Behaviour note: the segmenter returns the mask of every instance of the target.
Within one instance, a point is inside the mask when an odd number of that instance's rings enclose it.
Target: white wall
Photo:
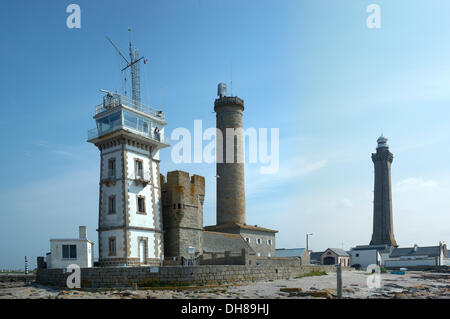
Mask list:
[[[101,239],[100,243],[101,247],[101,254],[100,258],[124,258],[125,256],[124,237],[124,231],[121,229],[116,229],[114,230],[102,231],[101,234]],[[116,256],[109,256],[109,238],[111,237],[115,237],[116,239]]]
[[[379,264],[380,259],[379,254],[376,249],[372,249],[368,250],[352,250],[348,253],[351,255],[350,261],[350,265],[360,264],[362,268],[363,267],[367,267],[368,265],[375,264]]]
[[[101,190],[102,190],[101,203],[102,227],[115,227],[123,225],[124,216],[123,215],[124,208],[123,193],[123,185],[120,180],[113,184],[108,184],[110,185],[103,184]],[[108,160],[115,157],[116,163],[116,178],[120,179],[123,176],[122,165],[123,152],[120,146],[109,149],[107,149],[103,155],[102,175],[105,179],[108,175]],[[109,197],[114,195],[116,199],[116,214],[109,214]]]
[[[50,263],[47,268],[65,268],[72,264],[76,264],[82,268],[91,267],[93,266],[93,243],[87,240],[71,239],[51,239],[50,242]],[[62,252],[62,245],[77,245],[77,259],[63,259]]]
[[[159,258],[159,256],[155,255],[155,232],[151,231],[136,231],[130,231],[131,247],[131,253],[130,257],[135,258],[139,257],[138,251],[139,241],[139,237],[147,238],[147,244],[148,242],[147,251],[147,255],[146,253],[147,258]],[[161,246],[160,235],[161,234],[157,233],[158,239],[158,254],[161,254]]]

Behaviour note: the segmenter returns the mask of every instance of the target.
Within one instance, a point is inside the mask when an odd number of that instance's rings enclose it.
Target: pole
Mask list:
[[[29,284],[28,283],[28,258],[29,257],[25,256],[25,272],[24,270],[25,276],[25,285]]]
[[[337,297],[338,299],[342,299],[342,268],[341,264],[338,264],[337,269]]]
[[[312,233],[307,233],[306,236],[306,249],[309,253],[309,236],[314,234]]]
[[[28,258],[29,257],[25,256],[25,275],[28,275]]]

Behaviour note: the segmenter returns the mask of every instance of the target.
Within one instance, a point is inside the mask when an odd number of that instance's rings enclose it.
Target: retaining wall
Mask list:
[[[335,266],[319,266],[311,265],[297,266],[277,265],[272,265],[249,266],[243,265],[220,265],[186,266],[140,267],[107,267],[85,268],[81,268],[81,288],[99,288],[118,287],[149,286],[162,283],[167,284],[174,283],[197,284],[206,284],[251,281],[262,281],[291,278],[308,273],[312,271],[317,271],[336,272]],[[63,269],[38,269],[36,280],[40,284],[66,287],[66,281],[69,274]]]

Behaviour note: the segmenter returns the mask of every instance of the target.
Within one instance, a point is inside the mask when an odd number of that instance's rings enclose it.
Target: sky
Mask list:
[[[370,242],[372,232],[373,168],[371,153],[375,151],[377,138],[384,133],[394,156],[392,179],[394,232],[399,246],[428,246],[450,241],[450,147],[450,39],[449,0],[392,1],[312,0],[255,1],[217,0],[149,1],[129,0],[54,0],[42,1],[2,0],[0,15],[0,80],[1,106],[0,131],[4,145],[1,149],[0,220],[0,268],[23,268],[24,255],[29,256],[33,267],[37,257],[49,252],[49,238],[77,238],[79,225],[87,225],[89,238],[97,243],[99,170],[100,156],[96,147],[87,142],[87,131],[95,127],[93,117],[96,105],[101,103],[100,88],[121,92],[123,62],[104,36],[110,36],[122,51],[126,51],[131,27],[133,42],[150,62],[141,68],[142,101],[165,112],[167,121],[166,136],[179,126],[193,130],[195,120],[202,120],[204,128],[216,126],[213,105],[219,82],[226,82],[230,91],[245,100],[244,128],[279,128],[279,171],[275,174],[261,175],[259,163],[245,165],[247,223],[279,230],[276,240],[277,248],[305,247],[305,235],[310,232],[310,249],[320,251],[329,247],[346,249]],[[174,164],[170,148],[161,151],[161,171],[183,170],[206,177],[204,225],[215,225],[215,164]],[[81,29],[68,29],[66,7],[73,2],[81,7]],[[368,29],[366,8],[374,3],[381,7],[381,29]]]

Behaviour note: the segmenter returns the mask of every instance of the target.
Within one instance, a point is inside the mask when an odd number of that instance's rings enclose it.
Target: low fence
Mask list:
[[[81,268],[81,288],[100,288],[121,287],[150,286],[164,284],[200,284],[225,283],[249,281],[262,281],[291,278],[315,271],[336,272],[336,266],[320,266],[306,265],[302,266],[276,265],[271,265],[248,266],[244,265],[214,265],[192,266],[173,266],[151,267],[109,267]],[[36,280],[39,284],[66,287],[67,278],[70,274],[63,269],[38,269]]]

